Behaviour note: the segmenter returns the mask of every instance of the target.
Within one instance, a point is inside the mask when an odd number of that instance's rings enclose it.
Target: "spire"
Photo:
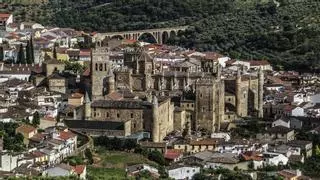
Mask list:
[[[85,103],[90,103],[91,102],[88,91],[86,91],[85,96]]]

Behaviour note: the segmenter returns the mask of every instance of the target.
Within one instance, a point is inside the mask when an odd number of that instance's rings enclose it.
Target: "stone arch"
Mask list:
[[[123,35],[117,34],[115,35],[110,36],[109,40],[110,39],[125,39],[125,37]]]
[[[183,33],[183,30],[177,30],[176,33],[176,35],[181,35],[179,34]]]
[[[175,38],[177,36],[177,32],[173,30],[171,32],[170,30],[169,37],[170,38]]]
[[[163,44],[167,43],[167,42],[169,38],[169,33],[167,31],[163,31],[165,32],[162,32],[162,42]]]
[[[137,40],[140,40],[143,36],[147,36],[151,37],[151,39],[155,42],[153,43],[158,43],[158,40],[156,34],[153,32],[145,32],[141,33],[138,37]]]

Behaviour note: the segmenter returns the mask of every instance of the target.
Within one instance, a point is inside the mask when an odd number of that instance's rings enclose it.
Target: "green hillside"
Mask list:
[[[22,5],[12,6],[19,21],[30,20],[37,21],[46,25],[54,25],[62,27],[70,27],[87,31],[101,31],[99,32],[128,30],[185,25],[190,25],[189,30],[168,41],[169,43],[197,49],[203,51],[218,51],[240,59],[267,59],[280,69],[293,69],[303,71],[320,71],[320,0],[314,0],[200,0],[95,0],[53,0],[38,6]]]

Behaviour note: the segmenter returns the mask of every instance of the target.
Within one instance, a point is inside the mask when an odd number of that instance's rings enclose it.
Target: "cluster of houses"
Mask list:
[[[27,150],[23,152],[13,152],[2,150],[0,155],[1,161],[0,170],[1,174],[5,174],[10,172],[9,176],[37,176],[41,175],[48,176],[65,176],[60,174],[59,168],[68,167],[63,165],[65,164],[60,164],[64,158],[75,154],[77,150],[77,143],[78,145],[77,135],[69,130],[68,128],[60,127],[55,127],[55,126],[47,128],[40,132],[33,126],[26,124],[22,124],[15,130],[17,134],[18,133],[22,134],[24,139],[23,142],[27,148]],[[77,166],[73,167],[68,165],[70,170],[68,170],[69,175],[75,175],[81,177],[85,177],[86,170],[86,166]]]
[[[5,151],[1,152],[1,174],[8,172],[18,175],[31,175],[64,176],[75,175],[85,179],[86,166],[72,166],[60,163],[64,158],[74,154],[77,148],[77,135],[66,128],[51,128],[61,124],[62,119],[81,120],[87,117],[85,107],[90,100],[87,88],[91,86],[91,71],[90,66],[92,55],[90,47],[82,47],[81,44],[89,45],[94,34],[88,34],[68,28],[57,28],[45,27],[37,23],[25,23],[16,24],[13,20],[13,14],[0,14],[0,26],[5,27],[5,31],[1,31],[0,42],[3,46],[3,61],[0,61],[0,122],[20,122],[26,120],[32,123],[35,112],[40,114],[40,123],[38,127],[44,131],[40,132],[32,126],[23,124],[15,130],[24,136],[24,143],[28,148],[27,152],[20,154],[14,154]],[[125,59],[125,53],[133,55],[136,44],[152,58],[152,66],[163,71],[174,71],[187,72],[202,73],[202,67],[213,69],[212,61],[217,62],[223,69],[226,75],[237,71],[248,72],[255,70],[263,70],[266,74],[264,86],[263,111],[264,118],[270,121],[271,126],[262,133],[257,134],[255,139],[241,139],[232,137],[227,133],[214,133],[209,137],[187,134],[193,138],[181,138],[182,124],[180,120],[180,129],[174,129],[181,135],[168,137],[164,142],[140,142],[141,147],[151,150],[159,150],[170,165],[167,170],[170,178],[177,179],[190,179],[202,169],[213,169],[221,167],[228,169],[255,170],[270,166],[279,166],[294,162],[304,163],[305,159],[312,156],[313,142],[296,140],[294,131],[301,130],[316,134],[320,133],[320,94],[316,84],[320,83],[320,77],[315,74],[300,74],[296,72],[273,71],[272,67],[268,61],[248,61],[234,60],[228,57],[212,52],[199,52],[174,46],[159,45],[143,43],[133,40],[122,40],[112,39],[108,41],[109,60],[113,68],[123,68]],[[25,46],[31,38],[33,41],[35,60],[34,64],[15,64],[20,44]],[[157,169],[145,164],[132,165],[126,168],[128,176],[135,176],[145,169],[156,179],[160,176]],[[66,62],[78,62],[87,68],[82,72],[75,74],[66,70]],[[186,101],[181,102],[186,117],[194,118],[194,103]],[[134,94],[130,92],[113,93],[106,98],[113,100],[118,100]],[[300,177],[302,172],[285,170],[278,172],[280,176]],[[219,129],[228,132],[233,124],[235,127],[237,123],[228,123],[228,127]],[[145,65],[135,64],[137,74]],[[127,77],[118,76],[118,82]],[[180,113],[179,108],[175,108],[176,115]],[[106,82],[102,82],[110,85],[114,81]],[[174,80],[170,86],[174,88]],[[99,66],[100,72],[104,68]],[[172,77],[176,78],[177,74]]]
[[[196,174],[201,172],[201,170],[223,168],[231,170],[243,170],[243,172],[259,170],[268,167],[279,167],[288,165],[290,163],[304,163],[306,158],[312,157],[313,145],[311,141],[294,140],[294,133],[276,130],[272,128],[272,130],[268,131],[264,134],[258,134],[256,139],[239,139],[233,138],[227,133],[213,133],[211,138],[201,138],[190,140],[176,137],[167,142],[160,143],[146,142],[140,142],[141,147],[151,150],[156,150],[162,152],[165,159],[168,164],[167,171],[170,178],[177,179],[191,179]],[[127,174],[130,176],[134,176],[143,171],[148,171],[155,177],[159,176],[159,172],[148,165],[144,164],[139,165],[129,166],[127,168]],[[283,175],[288,170],[278,171],[278,175],[287,178]],[[255,179],[257,175],[254,173],[249,173],[250,176]],[[300,171],[300,176],[310,180],[310,178],[303,176]],[[265,134],[272,138],[270,139],[264,138]]]

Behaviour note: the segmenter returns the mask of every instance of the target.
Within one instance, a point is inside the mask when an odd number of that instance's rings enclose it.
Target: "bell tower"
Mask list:
[[[107,79],[107,75],[108,77],[110,67],[109,66],[109,59],[108,50],[105,48],[101,47],[92,50],[91,59],[91,72],[92,92],[92,100],[99,100],[104,99],[104,95],[106,95],[107,91],[106,87]]]

